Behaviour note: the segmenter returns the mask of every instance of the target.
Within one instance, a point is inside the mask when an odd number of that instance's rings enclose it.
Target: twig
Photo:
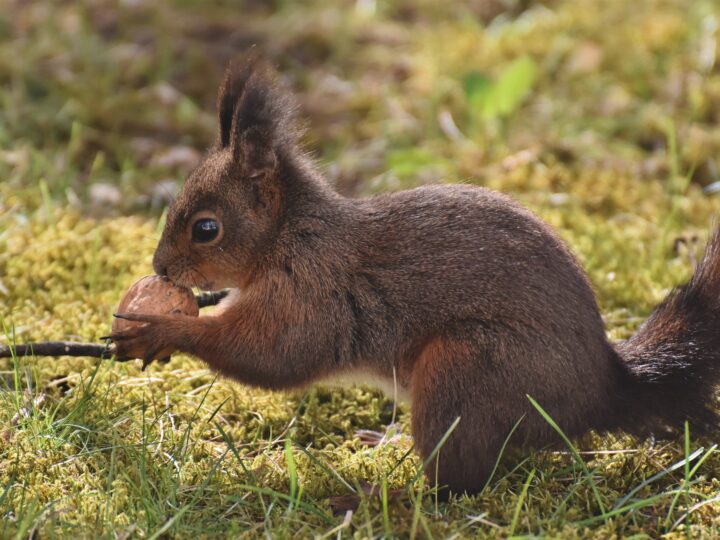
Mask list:
[[[62,356],[81,357],[89,357],[105,359],[109,359],[113,357],[115,351],[113,346],[109,343],[105,344],[85,343],[66,341],[50,341],[19,344],[14,346],[6,345],[0,345],[0,358],[6,358],[14,356],[41,356],[58,357]],[[230,292],[229,288],[221,291],[205,292],[195,296],[199,308],[217,305]],[[119,361],[130,360],[127,358],[115,358]]]
[[[84,343],[65,341],[50,341],[48,342],[40,342],[11,345],[0,345],[0,358],[6,358],[15,355],[20,357],[25,356],[44,356],[57,357],[61,356],[84,357],[91,357],[105,359],[110,359],[114,354],[114,348],[109,344]]]

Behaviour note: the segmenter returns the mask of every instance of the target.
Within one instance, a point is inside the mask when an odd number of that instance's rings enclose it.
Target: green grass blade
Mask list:
[[[601,514],[605,514],[605,507],[594,479],[585,462],[576,448],[558,425],[540,405],[540,404],[530,396],[528,394],[527,397],[533,406],[560,436],[570,450],[576,462],[582,468],[589,483]]]
[[[524,483],[514,511],[512,521],[509,528],[508,536],[514,536],[515,531],[519,520],[521,509],[528,491],[531,482],[535,474],[536,470],[533,468]]]

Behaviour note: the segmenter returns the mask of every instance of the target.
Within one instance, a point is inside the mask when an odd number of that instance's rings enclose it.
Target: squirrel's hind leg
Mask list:
[[[497,368],[502,359],[492,356],[503,348],[489,340],[483,328],[466,328],[448,336],[435,338],[425,346],[414,365],[412,379],[412,430],[417,450],[424,461],[428,459],[459,417],[459,421],[428,465],[425,472],[430,483],[441,488],[440,495],[446,498],[449,493],[478,493],[483,489],[497,461],[505,440],[512,430],[515,423],[523,414],[524,403],[514,406],[510,390],[504,385],[503,376]]]

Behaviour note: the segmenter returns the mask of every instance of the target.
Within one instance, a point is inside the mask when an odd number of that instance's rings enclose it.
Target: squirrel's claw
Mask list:
[[[123,330],[111,332],[107,337],[114,342],[133,339],[137,338],[141,336],[143,332],[143,327],[138,327],[136,328],[128,328]]]
[[[166,319],[167,319],[167,315],[156,315],[137,313],[116,313],[112,315],[116,318],[132,321],[138,322],[155,323],[161,322]]]
[[[145,371],[146,368],[155,360],[162,364],[167,364],[171,359],[171,355],[168,355],[161,358],[155,358],[160,354],[161,350],[156,350],[158,351],[153,351],[147,354],[142,360],[143,364],[142,365],[141,371]]]

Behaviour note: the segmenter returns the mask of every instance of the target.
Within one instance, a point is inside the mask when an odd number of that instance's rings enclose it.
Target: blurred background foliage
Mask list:
[[[408,1],[199,2],[89,1],[84,3],[8,1],[0,16],[0,163],[4,198],[30,207],[38,205],[37,181],[43,177],[54,200],[73,205],[103,201],[122,212],[159,211],[163,205],[163,188],[171,191],[212,142],[215,134],[214,99],[225,64],[253,45],[280,70],[289,87],[296,91],[309,124],[308,145],[327,167],[329,177],[344,193],[360,193],[459,178],[485,184],[491,176],[500,187],[517,167],[529,167],[540,184],[509,182],[514,190],[547,189],[572,192],[576,174],[613,170],[644,180],[663,180],[670,172],[666,147],[668,129],[675,129],[682,144],[679,157],[682,170],[692,170],[692,181],[703,187],[717,181],[716,156],[720,138],[715,128],[720,100],[720,77],[716,65],[717,18],[715,1],[639,0],[631,9],[621,0],[556,1],[478,0],[466,2]],[[622,210],[617,200],[606,211]]]

